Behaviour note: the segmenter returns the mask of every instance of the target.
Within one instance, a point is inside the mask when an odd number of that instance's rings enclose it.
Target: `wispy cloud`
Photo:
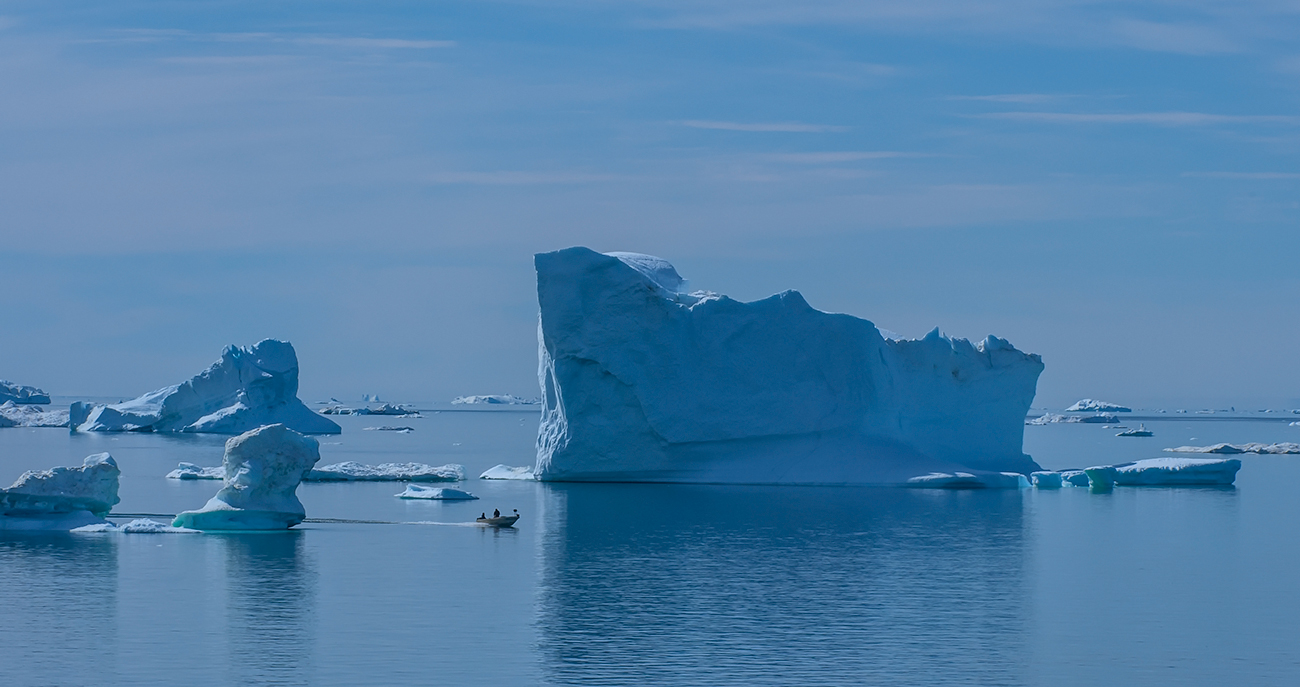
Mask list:
[[[1048,102],[1068,98],[1079,97],[1072,94],[1055,94],[1021,93],[1019,94],[962,95],[949,96],[948,100],[969,101],[978,101],[1000,103],[1031,104]]]
[[[482,185],[525,185],[576,184],[609,181],[616,179],[614,175],[567,172],[499,171],[454,171],[436,173],[426,178],[430,183],[442,185],[453,184]]]
[[[176,29],[127,29],[114,32],[113,38],[92,40],[91,42],[153,42],[176,41],[279,44],[371,50],[406,49],[433,49],[454,47],[457,42],[448,40],[420,40],[329,35],[255,32],[221,33],[194,32]]]
[[[852,162],[878,159],[931,157],[931,154],[899,151],[831,151],[821,152],[778,154],[767,155],[767,159],[783,162],[801,164],[823,164]]]
[[[1112,29],[1117,40],[1123,45],[1144,50],[1197,55],[1238,52],[1241,48],[1212,27],[1197,25],[1161,23],[1129,19],[1124,19],[1113,22]]]
[[[1237,179],[1244,180],[1287,180],[1300,179],[1300,173],[1282,172],[1187,172],[1180,175],[1184,177],[1205,178]]]
[[[698,120],[687,120],[679,123],[683,126],[693,128],[745,132],[780,132],[803,133],[817,133],[840,132],[848,131],[850,127],[843,126],[789,122],[750,123],[726,121]]]
[[[1070,124],[1146,124],[1164,126],[1198,126],[1218,124],[1267,124],[1300,125],[1300,116],[1284,115],[1230,115],[1196,112],[1174,112],[1100,113],[1022,112],[1004,112],[968,115],[975,118]]]

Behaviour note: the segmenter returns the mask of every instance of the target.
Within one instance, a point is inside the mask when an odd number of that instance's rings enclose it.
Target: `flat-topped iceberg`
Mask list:
[[[65,410],[47,410],[36,405],[20,404],[10,401],[5,401],[0,407],[0,427],[67,427],[69,423],[69,412]]]
[[[1207,459],[1166,457],[1141,460],[1114,466],[1114,483],[1121,486],[1181,486],[1204,485],[1232,485],[1235,481],[1235,477],[1241,466],[1241,461],[1237,459]]]
[[[517,480],[524,481],[536,479],[532,468],[528,466],[521,466],[515,467],[499,464],[485,471],[480,475],[480,479],[489,480]]]
[[[37,387],[20,385],[4,380],[0,380],[0,402],[11,402],[19,404],[47,404],[52,403],[49,394]]]
[[[173,521],[173,526],[201,530],[264,530],[287,529],[305,520],[305,509],[296,495],[298,485],[319,460],[319,444],[316,439],[305,436],[279,423],[248,431],[227,441],[223,458],[224,484],[221,490],[200,510],[181,512]]]
[[[518,396],[510,395],[474,395],[472,396],[462,396],[454,398],[451,403],[457,405],[535,405],[540,404],[540,399],[526,399]]]
[[[1110,402],[1092,399],[1082,399],[1065,409],[1068,412],[1132,412],[1131,408]]]
[[[86,457],[80,467],[57,467],[49,470],[25,472],[10,488],[0,490],[0,530],[18,529],[25,530],[69,530],[77,527],[104,522],[104,517],[120,500],[118,496],[120,470],[110,454],[102,453]]]
[[[400,481],[423,482],[447,482],[462,481],[464,477],[464,467],[457,464],[435,466],[417,463],[387,463],[376,465],[367,465],[350,461],[314,468],[304,479],[313,482],[350,481]]]
[[[402,492],[395,496],[406,499],[441,500],[476,500],[479,498],[472,494],[464,491],[452,488],[437,488],[411,484]]]
[[[1038,356],[1021,352],[993,335],[978,343],[942,336],[937,329],[920,340],[887,340],[871,322],[851,316],[817,311],[793,290],[747,304],[707,292],[682,293],[682,279],[666,260],[630,254],[603,255],[581,247],[535,255],[540,310],[539,362],[542,408],[535,475],[542,480],[818,484],[901,484],[926,473],[1032,472],[1040,468],[1022,449],[1024,424],[1043,365]]]
[[[1167,452],[1184,453],[1217,454],[1300,454],[1300,444],[1289,442],[1281,442],[1270,444],[1257,443],[1235,444],[1222,443],[1208,446],[1184,446],[1163,449]]]
[[[104,405],[74,403],[70,411],[71,427],[77,431],[109,431],[184,432],[227,434],[240,434],[264,425],[279,424],[306,434],[338,434],[341,430],[336,423],[310,410],[297,397],[299,369],[295,351],[289,342],[267,339],[249,348],[229,346],[208,369],[186,382],[161,389],[123,403]]]
[[[986,472],[977,473],[958,472],[954,473],[932,473],[911,478],[905,483],[907,487],[922,488],[953,489],[1013,489],[1029,487],[1029,483],[1025,476],[1019,473],[1005,472],[1000,473]]]

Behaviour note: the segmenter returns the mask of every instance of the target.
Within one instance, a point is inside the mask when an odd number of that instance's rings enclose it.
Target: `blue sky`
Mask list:
[[[0,3],[0,270],[9,286],[0,336],[0,376],[62,394],[129,396],[186,378],[217,357],[222,346],[271,336],[293,340],[302,361],[303,397],[380,395],[432,401],[467,393],[534,393],[536,308],[531,254],[571,245],[653,253],[673,261],[693,285],[749,300],[794,287],[821,309],[851,313],[916,337],[933,327],[972,339],[992,332],[1045,357],[1039,404],[1060,407],[1084,395],[1140,404],[1299,406],[1300,275],[1300,4],[1293,2],[602,2],[567,2],[242,2]]]

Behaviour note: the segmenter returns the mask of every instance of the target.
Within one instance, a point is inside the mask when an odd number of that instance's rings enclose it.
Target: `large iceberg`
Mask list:
[[[49,470],[25,472],[9,489],[0,489],[0,530],[15,529],[69,530],[77,527],[104,522],[104,518],[119,501],[118,492],[120,470],[110,454],[101,453],[86,457],[80,467],[57,467]]]
[[[319,444],[316,439],[305,436],[279,423],[249,431],[227,441],[223,458],[224,486],[202,509],[180,513],[173,521],[173,526],[201,530],[263,530],[286,529],[302,522],[305,518],[305,509],[295,494],[298,485],[319,460]]]
[[[342,430],[336,423],[310,410],[297,398],[299,369],[295,351],[289,342],[267,339],[251,347],[228,346],[219,359],[206,370],[188,381],[152,392],[130,401],[108,405],[72,404],[69,423],[75,431],[131,431],[239,434],[269,424],[281,424],[304,434],[337,434]]]
[[[13,402],[19,404],[47,404],[52,403],[49,394],[42,390],[35,387],[19,385],[5,380],[0,380],[0,402]]]
[[[541,480],[825,484],[899,484],[930,473],[1033,472],[1040,468],[1022,449],[1024,423],[1043,364],[993,335],[976,344],[941,335],[937,329],[920,340],[887,340],[871,322],[848,315],[817,311],[793,290],[747,304],[707,292],[682,293],[683,280],[666,260],[631,254],[602,255],[583,247],[535,255],[540,310],[539,358],[542,410],[535,475]]]

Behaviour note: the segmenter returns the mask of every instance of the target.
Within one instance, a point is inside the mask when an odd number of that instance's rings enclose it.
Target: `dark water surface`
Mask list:
[[[1300,476],[1300,456],[1247,456],[1235,489],[1123,489],[1092,495],[1086,489],[951,492],[872,488],[545,484],[471,480],[460,486],[483,498],[466,504],[394,499],[401,484],[305,484],[298,490],[311,517],[446,524],[309,523],[287,533],[218,535],[0,534],[0,677],[5,685],[157,685],[660,684],[671,685],[960,684],[983,685],[1291,685],[1300,683],[1300,507],[1293,492]],[[29,469],[77,463],[88,453],[110,450],[123,468],[121,512],[171,513],[203,504],[218,484],[163,479],[177,461],[218,464],[221,438],[67,434],[60,430],[0,429],[0,482]],[[411,435],[360,431],[382,420],[344,417],[345,434],[323,440],[323,461],[463,463],[472,477],[495,463],[529,464],[536,415],[515,413],[443,413],[401,422],[417,428]],[[1300,428],[1274,422],[1151,422],[1153,439],[1121,439],[1099,426],[1027,427],[1025,448],[1048,468],[1083,466],[1160,455],[1160,448],[1189,443],[1298,440]],[[464,524],[495,506],[524,514],[516,530],[493,531]]]

